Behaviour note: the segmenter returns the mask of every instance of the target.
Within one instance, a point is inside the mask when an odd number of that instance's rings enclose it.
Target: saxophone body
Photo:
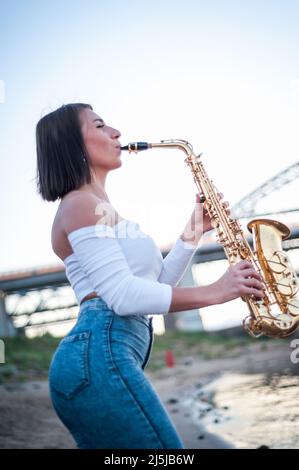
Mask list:
[[[251,296],[242,297],[249,309],[249,314],[243,321],[243,327],[251,335],[255,337],[263,335],[279,338],[288,336],[299,327],[299,301],[298,297],[299,283],[294,269],[287,255],[282,248],[282,241],[290,236],[290,231],[287,226],[275,220],[265,219],[255,219],[250,221],[247,226],[253,237],[253,250],[248,242],[238,221],[227,214],[227,209],[218,197],[218,191],[208,176],[201,161],[201,155],[195,155],[191,144],[183,140],[164,140],[159,143],[138,142],[129,144],[121,148],[130,152],[137,152],[151,148],[175,148],[183,151],[186,155],[185,161],[192,173],[194,181],[199,191],[204,197],[204,207],[210,216],[212,225],[216,232],[218,242],[222,245],[230,266],[242,260],[250,261],[263,280],[265,295],[261,300]]]

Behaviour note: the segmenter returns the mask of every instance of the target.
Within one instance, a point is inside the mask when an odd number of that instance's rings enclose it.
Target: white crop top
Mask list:
[[[164,259],[159,248],[150,236],[141,231],[139,225],[132,221],[124,219],[113,227],[101,224],[84,227],[72,231],[67,237],[74,252],[65,259],[66,275],[73,289],[79,304],[86,295],[95,291],[117,315],[127,315],[166,314],[169,310],[172,298],[172,286],[176,286],[183,275],[198,247],[183,241],[179,238],[173,247]]]

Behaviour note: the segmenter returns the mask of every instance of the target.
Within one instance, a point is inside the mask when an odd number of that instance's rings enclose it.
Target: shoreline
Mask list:
[[[293,364],[290,359],[291,350],[288,343],[273,343],[266,345],[255,342],[225,357],[204,361],[196,358],[178,361],[176,366],[155,374],[156,378],[151,374],[151,380],[155,380],[155,387],[161,397],[180,397],[176,405],[187,411],[194,427],[186,434],[178,419],[174,419],[177,428],[183,435],[183,440],[188,448],[299,448],[299,407],[296,400],[297,391],[299,387],[299,364]],[[196,429],[202,437],[199,443],[195,438]],[[271,423],[271,434],[266,434]],[[168,409],[171,414],[171,406]]]
[[[175,360],[175,366],[152,371],[145,369],[145,373],[164,404],[187,449],[248,448],[257,448],[261,446],[299,448],[299,407],[296,400],[297,391],[299,384],[299,364],[291,364],[289,342],[264,344],[253,342],[248,345],[237,348],[213,359],[204,359],[201,355],[181,356]],[[58,419],[51,405],[47,380],[32,380],[25,382],[0,384],[0,448],[13,449],[47,448],[48,449],[75,448],[73,439]],[[271,425],[271,433],[266,431]]]

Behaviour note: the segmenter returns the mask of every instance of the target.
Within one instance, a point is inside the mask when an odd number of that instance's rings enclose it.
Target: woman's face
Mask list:
[[[120,159],[121,151],[121,146],[118,140],[121,135],[119,131],[105,124],[102,118],[93,111],[88,108],[81,111],[80,116],[82,134],[89,157],[91,166],[95,168],[100,167],[109,170],[115,169],[121,166],[122,163]]]

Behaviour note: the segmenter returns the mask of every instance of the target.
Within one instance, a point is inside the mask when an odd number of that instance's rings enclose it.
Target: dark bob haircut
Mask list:
[[[64,105],[40,119],[36,127],[37,176],[36,176],[38,192],[44,200],[53,201],[60,199],[70,191],[77,189],[84,184],[91,182],[90,168],[88,162],[88,157],[81,131],[80,120],[80,112],[84,109],[88,108],[92,110],[92,108],[89,104],[79,103],[73,103]]]

